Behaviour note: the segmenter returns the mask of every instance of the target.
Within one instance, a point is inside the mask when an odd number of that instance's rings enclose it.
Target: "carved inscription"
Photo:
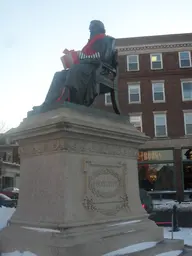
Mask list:
[[[122,164],[113,165],[99,164],[88,161],[83,164],[85,176],[85,194],[83,202],[83,206],[89,211],[96,211],[102,214],[110,216],[115,215],[122,209],[129,210],[129,206],[128,197],[126,193],[126,185],[125,180],[127,171],[126,164],[120,163]]]
[[[19,153],[23,156],[32,156],[44,154],[48,153],[61,152],[61,151],[73,153],[88,154],[96,154],[107,155],[127,157],[136,158],[137,156],[137,150],[133,148],[122,146],[113,145],[100,142],[97,142],[99,143],[93,141],[87,142],[85,140],[75,139],[69,139],[65,138],[67,139],[58,139],[47,141],[37,143],[24,146],[19,148]]]
[[[88,184],[89,188],[92,192],[92,193],[98,197],[109,198],[111,198],[117,195],[122,185],[122,183],[120,175],[111,169],[107,168],[106,169],[102,169],[94,172],[89,178],[89,180]]]

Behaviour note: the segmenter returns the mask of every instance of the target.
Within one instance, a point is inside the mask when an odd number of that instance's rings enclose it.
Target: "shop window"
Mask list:
[[[151,151],[140,151],[138,157],[139,182],[139,186],[144,189],[148,191],[159,190],[175,190],[175,176],[173,158],[173,151],[171,150],[153,150]]]
[[[182,152],[183,168],[183,175],[184,189],[187,190],[191,190],[192,188],[192,149],[183,149]]]
[[[159,164],[161,163],[157,164],[139,164],[139,182],[140,188],[142,188],[148,191],[159,190],[175,190],[175,187],[174,164],[172,163]]]

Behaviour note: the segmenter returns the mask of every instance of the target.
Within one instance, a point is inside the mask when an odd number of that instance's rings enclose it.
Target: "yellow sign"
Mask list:
[[[162,160],[162,156],[160,152],[158,151],[140,151],[138,154],[138,161],[158,161]]]

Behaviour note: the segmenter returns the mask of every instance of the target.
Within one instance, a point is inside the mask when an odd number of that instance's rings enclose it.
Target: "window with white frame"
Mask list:
[[[181,81],[182,91],[182,100],[185,101],[192,101],[192,80],[187,80],[185,81]]]
[[[135,126],[138,130],[142,132],[143,128],[142,127],[142,115],[140,114],[130,114],[129,119],[131,124]]]
[[[130,84],[128,85],[128,89],[129,103],[140,103],[141,101],[140,88],[140,84],[138,83],[136,84]]]
[[[184,52],[179,52],[179,64],[180,68],[187,68],[191,67],[191,52],[189,51],[182,51]]]
[[[154,125],[155,133],[155,137],[163,137],[167,136],[167,120],[166,113],[154,113]]]
[[[153,102],[165,102],[165,95],[164,82],[162,81],[155,81],[153,82],[152,83],[152,88],[153,98]]]
[[[184,112],[184,122],[185,134],[188,135],[192,135],[192,109],[191,112]]]
[[[128,55],[127,58],[127,70],[130,71],[138,71],[139,69],[139,55]]]
[[[105,96],[105,105],[111,105],[112,103],[111,98],[111,94],[110,93],[106,93]]]
[[[163,69],[163,66],[162,55],[163,54],[159,53],[154,54],[156,53],[150,55],[151,66],[151,69],[155,70],[158,69]]]

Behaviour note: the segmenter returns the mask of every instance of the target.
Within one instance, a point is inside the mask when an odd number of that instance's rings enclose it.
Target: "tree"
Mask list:
[[[7,127],[5,122],[1,121],[0,122],[0,134],[1,134],[7,131],[8,129],[8,127]]]

